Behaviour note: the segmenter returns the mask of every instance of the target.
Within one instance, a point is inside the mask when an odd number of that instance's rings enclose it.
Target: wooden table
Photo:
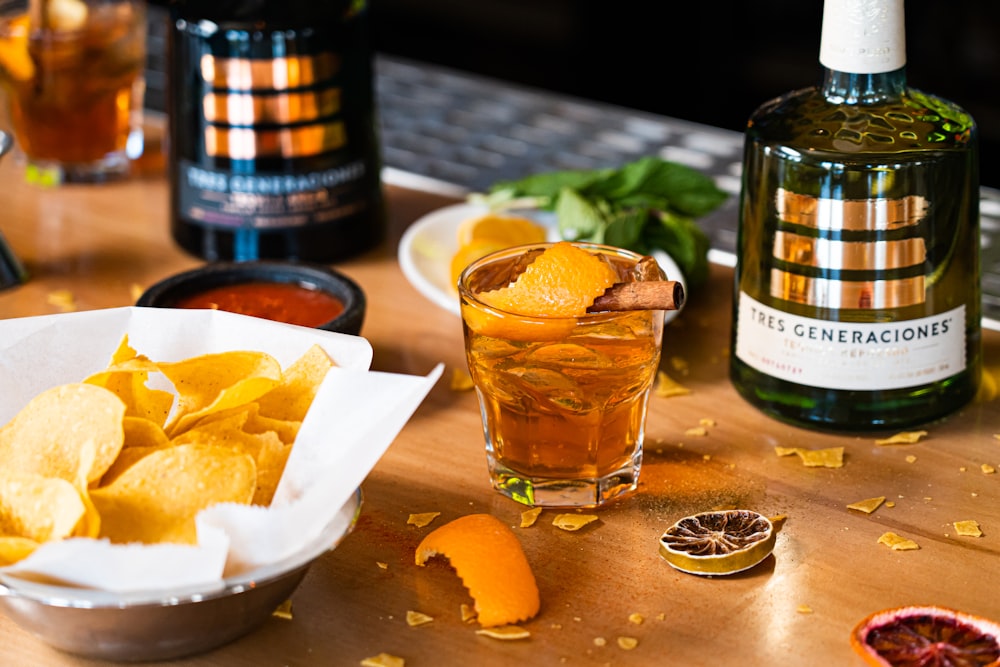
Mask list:
[[[684,312],[665,331],[663,369],[692,392],[688,395],[651,401],[641,485],[633,497],[598,511],[600,521],[576,533],[555,528],[548,510],[532,528],[516,529],[539,581],[543,609],[527,624],[531,639],[506,642],[480,636],[458,614],[468,595],[444,560],[421,569],[414,565],[414,546],[432,527],[471,512],[489,512],[515,527],[524,508],[489,489],[476,396],[438,383],[365,482],[363,513],[352,535],[317,562],[293,597],[293,619],[272,618],[257,632],[210,653],[179,662],[185,665],[357,665],[366,657],[385,652],[405,658],[407,667],[450,665],[861,665],[848,644],[851,627],[870,612],[898,605],[936,603],[1000,619],[996,580],[1000,551],[1000,474],[984,474],[982,464],[1000,467],[1000,410],[996,401],[978,401],[945,421],[928,425],[929,437],[914,445],[876,446],[873,435],[828,435],[790,427],[763,416],[738,398],[727,377],[732,270],[714,265],[708,286],[692,295]],[[59,312],[50,296],[65,289],[78,310],[131,305],[139,290],[164,277],[201,263],[178,249],[169,237],[167,187],[160,163],[150,162],[142,176],[121,184],[45,189],[24,185],[15,159],[0,163],[0,228],[32,274],[26,285],[0,293],[0,318]],[[390,237],[381,248],[338,266],[366,289],[370,310],[362,333],[374,345],[374,370],[424,375],[441,361],[450,369],[465,366],[459,319],[429,303],[405,281],[394,254],[402,231],[420,215],[448,202],[444,197],[389,185]],[[676,572],[657,556],[658,536],[680,516],[723,506],[751,508],[769,516],[786,515],[773,556],[751,571],[730,577],[706,578]],[[0,616],[0,650],[5,664],[43,666],[97,664],[53,650]],[[846,447],[845,465],[838,469],[804,467],[796,457],[777,457],[775,447]],[[877,542],[886,530],[914,539],[920,550],[895,552]],[[848,503],[883,495],[895,503],[868,515],[846,508]],[[986,362],[1000,370],[1000,332],[985,334]],[[984,537],[958,537],[952,523],[970,518],[980,522]],[[406,525],[410,513],[441,512],[427,529]],[[434,616],[430,624],[409,628],[405,619],[408,609]],[[635,649],[620,649],[618,637],[638,639]],[[704,437],[685,433],[711,419]]]

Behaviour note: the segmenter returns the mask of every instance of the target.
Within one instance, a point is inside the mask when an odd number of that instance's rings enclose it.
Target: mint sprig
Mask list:
[[[535,207],[556,212],[561,239],[610,244],[648,255],[655,248],[663,250],[677,262],[691,289],[707,279],[709,239],[696,220],[714,210],[725,201],[727,194],[718,188],[711,178],[687,166],[653,157],[644,157],[619,168],[560,171],[535,174],[519,180],[499,182],[492,186],[485,202],[492,207],[501,208],[514,201],[529,200]]]

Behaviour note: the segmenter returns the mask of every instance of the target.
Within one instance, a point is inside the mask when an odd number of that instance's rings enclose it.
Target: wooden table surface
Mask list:
[[[374,370],[424,375],[442,361],[447,371],[363,484],[365,502],[356,528],[337,549],[318,560],[292,598],[293,619],[271,618],[256,632],[219,649],[172,665],[358,665],[362,659],[384,652],[405,658],[407,667],[450,665],[860,665],[848,642],[852,626],[871,612],[899,605],[934,603],[1000,619],[997,579],[1000,551],[1000,474],[986,474],[983,463],[1000,469],[1000,404],[982,399],[942,422],[926,425],[929,435],[917,445],[875,446],[875,435],[829,435],[791,427],[764,416],[738,398],[727,375],[732,270],[714,265],[708,286],[692,294],[684,312],[665,329],[663,369],[692,392],[687,396],[651,400],[641,486],[631,498],[597,511],[601,520],[576,533],[554,527],[548,510],[532,528],[515,528],[537,577],[543,602],[540,615],[526,624],[530,639],[506,642],[481,636],[459,618],[459,606],[470,599],[443,559],[421,569],[413,563],[416,543],[433,527],[465,514],[485,511],[516,527],[523,508],[489,488],[476,396],[449,389],[450,369],[464,367],[462,332],[457,316],[433,306],[407,283],[396,260],[396,245],[406,225],[449,200],[424,192],[387,185],[391,221],[387,242],[372,253],[336,265],[366,290],[370,307],[362,333],[374,346]],[[31,272],[27,284],[0,293],[0,318],[59,313],[68,295],[80,310],[133,304],[138,289],[201,262],[177,249],[169,236],[167,186],[160,163],[152,159],[141,176],[120,184],[42,189],[24,184],[16,159],[0,163],[0,229]],[[786,517],[772,556],[747,573],[707,579],[675,571],[657,556],[658,537],[677,518],[700,511],[732,505]],[[4,664],[42,666],[99,664],[55,651],[0,616],[0,650]],[[775,447],[845,447],[845,465],[837,469],[804,467],[796,456],[777,457]],[[920,550],[894,552],[877,541],[888,530],[917,541]],[[849,503],[878,495],[894,502],[869,515],[847,509]],[[1000,368],[1000,332],[985,334],[985,358],[990,369]],[[952,522],[978,520],[983,537],[958,537]],[[406,524],[410,513],[441,512],[436,522],[423,529]],[[409,627],[404,617],[409,609],[435,617],[428,625]],[[630,651],[618,646],[619,636],[639,640]],[[711,419],[703,437],[685,433]]]

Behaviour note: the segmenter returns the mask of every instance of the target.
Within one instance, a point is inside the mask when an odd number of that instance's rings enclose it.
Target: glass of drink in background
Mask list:
[[[595,507],[635,490],[639,476],[648,397],[659,366],[664,312],[651,310],[595,313],[576,318],[526,317],[493,309],[477,298],[478,294],[507,285],[526,260],[550,244],[499,251],[472,263],[458,280],[468,365],[479,397],[491,484],[501,493],[524,504],[536,506]],[[575,244],[592,253],[603,255],[616,269],[620,282],[663,279],[658,266],[651,272],[641,256],[622,249],[592,244]],[[480,326],[488,318],[494,326]]]
[[[53,182],[97,182],[124,176],[130,171],[130,160],[142,155],[142,112],[144,81],[146,24],[145,3],[141,0],[0,0],[0,83],[7,98],[7,109],[17,145],[27,158],[30,178]]]

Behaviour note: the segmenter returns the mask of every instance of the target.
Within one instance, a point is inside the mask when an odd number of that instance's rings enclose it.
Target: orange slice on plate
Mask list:
[[[492,515],[484,514],[472,514],[461,517],[439,527],[425,536],[416,549],[415,560],[417,565],[424,566],[430,558],[438,554],[447,558],[474,600],[474,606],[480,626],[493,627],[511,624],[530,619],[538,613],[540,606],[539,590],[528,560],[517,537],[509,527]]]
[[[480,239],[487,239],[503,243],[508,247],[518,245],[545,242],[546,238],[546,229],[534,221],[524,217],[494,213],[488,213],[483,215],[469,218],[460,223],[457,231],[459,247]]]
[[[450,265],[450,278],[452,287],[457,289],[457,284],[462,271],[473,262],[493,252],[510,247],[506,242],[487,238],[473,239],[469,243],[461,245],[452,258]]]
[[[775,542],[775,532],[772,522],[764,516],[749,510],[736,509],[706,512],[682,518],[664,532],[660,539],[659,553],[673,567],[687,573],[705,575],[724,575],[744,571],[758,564],[772,552]]]
[[[527,218],[490,212],[463,220],[459,225],[457,232],[458,249],[452,257],[450,265],[450,277],[452,285],[456,284],[461,273],[472,262],[492,252],[519,245],[544,242],[546,238],[546,229],[534,221]]]
[[[926,666],[983,667],[997,667],[1000,663],[1000,624],[975,615],[937,606],[908,606],[878,611],[868,616],[855,626],[851,635],[851,645],[868,665],[876,667],[922,667]]]

